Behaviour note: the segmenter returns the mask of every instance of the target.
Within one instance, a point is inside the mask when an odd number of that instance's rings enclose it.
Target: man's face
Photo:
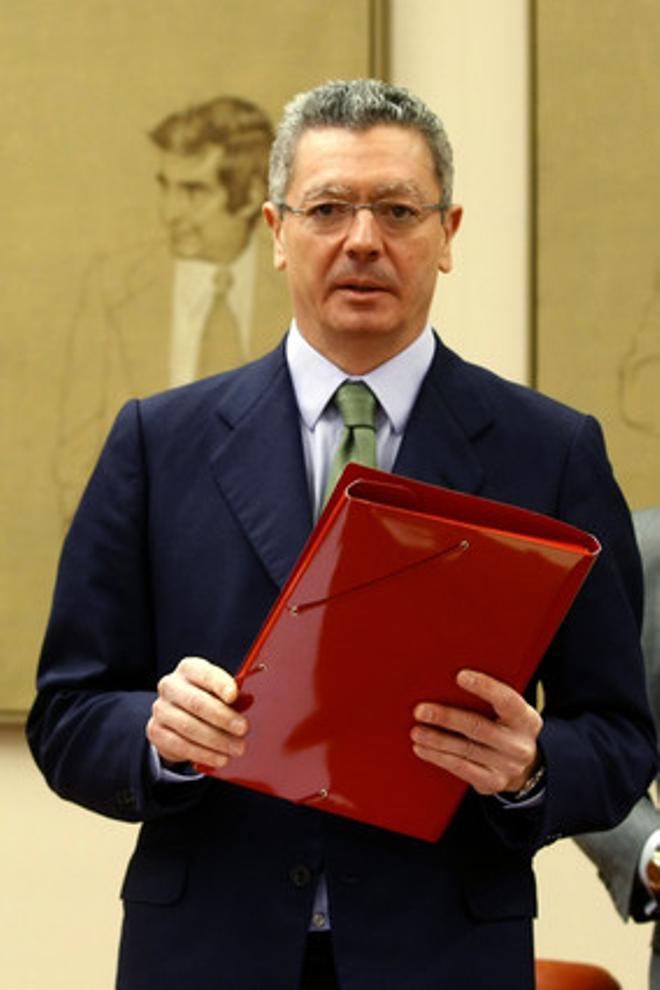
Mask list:
[[[451,241],[460,221],[461,208],[453,207],[443,221],[438,211],[428,212],[413,229],[391,233],[383,230],[376,217],[367,210],[359,210],[340,232],[320,232],[303,217],[286,213],[281,217],[273,204],[267,204],[263,211],[275,237],[275,266],[287,272],[294,314],[303,335],[311,344],[343,368],[358,374],[398,353],[420,333],[426,323],[438,272],[451,270]],[[439,202],[441,194],[428,147],[418,131],[396,126],[378,125],[364,132],[332,127],[305,131],[298,144],[286,203],[297,209],[335,200],[366,203],[382,200],[420,205]]]
[[[177,258],[205,260],[218,263],[230,263],[245,246],[249,233],[249,217],[254,211],[254,205],[250,203],[250,211],[243,207],[232,213],[227,210],[228,190],[216,177],[223,155],[222,147],[209,145],[198,154],[184,155],[169,151],[160,151],[157,178],[160,194],[160,215],[168,230],[172,254]]]

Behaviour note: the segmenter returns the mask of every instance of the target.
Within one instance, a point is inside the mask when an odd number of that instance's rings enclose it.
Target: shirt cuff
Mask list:
[[[528,809],[535,806],[541,802],[545,794],[546,765],[542,758],[536,770],[532,773],[523,787],[516,792],[501,792],[495,795],[506,808],[515,807]]]
[[[534,807],[541,803],[545,795],[546,790],[545,785],[539,789],[531,793],[529,797],[517,800],[513,799],[502,794],[495,794],[494,797],[507,809],[529,809]]]
[[[155,782],[165,781],[173,783],[186,783],[192,780],[202,779],[204,775],[196,772],[188,762],[174,763],[168,765],[163,761],[154,745],[150,743],[149,762],[149,767],[152,777]]]
[[[644,888],[649,895],[649,899],[644,908],[645,913],[650,917],[656,913],[659,907],[657,894],[650,888],[647,878],[647,868],[656,850],[660,849],[660,829],[655,829],[648,838],[642,850],[639,861],[638,868],[638,876]]]

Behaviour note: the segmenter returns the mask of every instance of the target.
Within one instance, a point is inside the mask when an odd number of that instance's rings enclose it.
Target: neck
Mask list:
[[[403,351],[421,334],[423,327],[415,334],[395,337],[380,336],[372,333],[346,335],[346,338],[327,340],[323,335],[309,334],[298,324],[301,333],[310,345],[332,363],[351,376],[365,375],[396,356]]]

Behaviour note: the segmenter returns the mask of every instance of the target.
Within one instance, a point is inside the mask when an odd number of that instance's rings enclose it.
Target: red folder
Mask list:
[[[238,674],[240,709],[246,712],[250,725],[245,754],[213,774],[222,779],[302,804],[428,840],[437,840],[449,823],[468,787],[462,780],[415,757],[410,740],[413,707],[421,700],[436,700],[473,709],[479,704],[455,685],[456,672],[465,667],[484,671],[523,691],[600,550],[596,538],[560,521],[532,512],[351,464],[346,470]]]

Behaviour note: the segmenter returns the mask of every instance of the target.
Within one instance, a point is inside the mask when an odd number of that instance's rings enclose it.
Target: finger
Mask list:
[[[175,731],[157,722],[153,717],[147,725],[147,737],[163,759],[173,762],[187,762],[217,768],[225,767],[232,754],[221,752],[216,749],[199,744],[181,736]]]
[[[179,679],[174,675],[167,675],[158,683],[158,700],[162,700],[167,707],[157,706],[154,711],[157,717],[168,712],[178,711],[182,716],[189,716],[185,724],[192,725],[197,723],[215,728],[231,735],[240,737],[246,734],[248,727],[247,719],[206,691]]]
[[[172,673],[164,676],[158,683],[158,696],[172,706],[178,708],[197,719],[232,735],[241,736],[247,732],[248,726],[247,720],[222,700],[218,696],[212,689],[219,688],[221,692],[226,688],[231,688],[230,695],[235,685],[233,678],[225,671],[205,661],[198,662],[200,658],[184,658]]]
[[[519,776],[530,756],[530,749],[521,746],[498,749],[477,742],[464,736],[416,725],[411,731],[412,742],[428,755],[435,753],[476,764],[494,773],[503,775],[507,780]]]
[[[488,743],[492,741],[496,733],[496,726],[490,718],[476,711],[438,703],[423,702],[417,705],[413,712],[414,718],[419,722],[478,741]]]
[[[194,656],[186,656],[180,661],[176,669],[184,679],[188,680],[202,689],[220,699],[227,704],[233,704],[238,694],[238,686],[231,674],[223,668],[203,658]]]
[[[156,725],[192,743],[229,755],[241,755],[244,751],[244,740],[235,734],[198,718],[197,716],[176,705],[173,705],[164,698],[157,698],[152,707],[152,715]]]
[[[484,766],[479,763],[464,759],[457,755],[421,745],[413,744],[413,751],[417,757],[451,773],[471,786],[480,794],[491,795],[506,790],[509,777],[504,771],[496,768]]]
[[[157,698],[152,707],[152,715],[147,725],[147,737],[153,744],[162,758],[175,762],[186,761],[217,767],[225,766],[229,758],[242,756],[245,750],[245,741],[208,724],[162,698]]]
[[[511,771],[514,775],[519,774],[535,759],[537,748],[536,740],[543,720],[533,708],[528,722],[513,727],[497,722],[476,712],[433,703],[423,703],[415,707],[414,714],[421,726],[425,725],[433,727],[431,731],[437,734],[436,746],[456,754],[467,756],[467,752],[479,755],[474,758],[480,763]]]
[[[465,669],[458,672],[456,680],[458,686],[490,704],[500,720],[508,724],[513,724],[518,720],[525,720],[528,716],[528,711],[530,707],[522,695],[505,683],[481,672]]]

